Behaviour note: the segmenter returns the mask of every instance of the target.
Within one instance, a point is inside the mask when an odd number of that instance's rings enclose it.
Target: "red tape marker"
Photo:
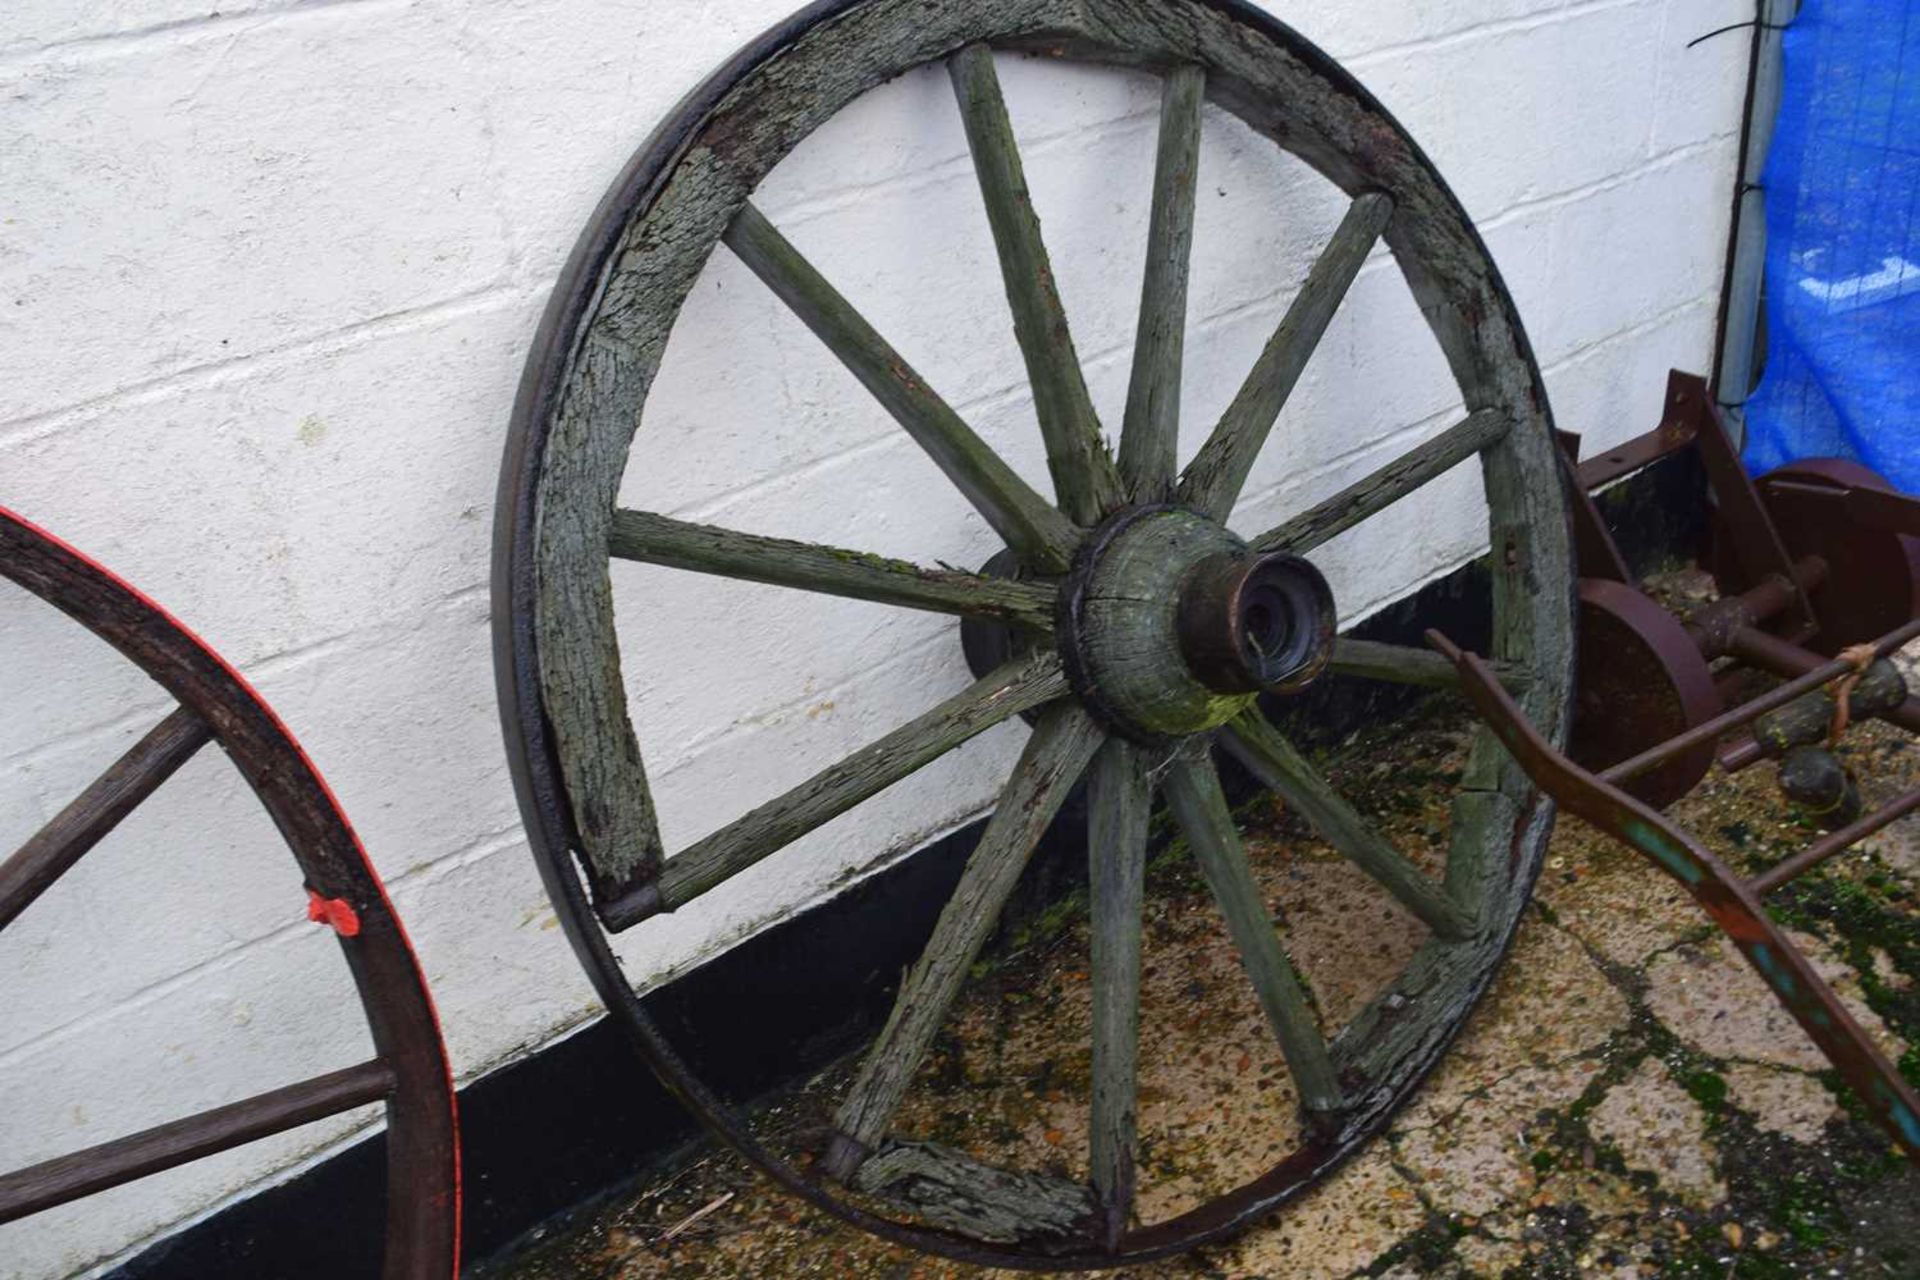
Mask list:
[[[361,927],[359,916],[351,904],[344,898],[323,898],[318,891],[309,888],[308,919],[313,922],[327,924],[340,936],[349,938],[357,936]]]

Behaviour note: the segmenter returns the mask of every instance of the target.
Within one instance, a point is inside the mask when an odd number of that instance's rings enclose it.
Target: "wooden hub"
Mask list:
[[[1080,549],[1062,595],[1057,636],[1063,667],[1082,701],[1110,726],[1137,740],[1158,741],[1216,728],[1248,706],[1258,692],[1301,688],[1326,666],[1334,634],[1333,600],[1325,579],[1302,558],[1281,553],[1258,554],[1220,524],[1186,508],[1149,505],[1121,512],[1102,524]]]

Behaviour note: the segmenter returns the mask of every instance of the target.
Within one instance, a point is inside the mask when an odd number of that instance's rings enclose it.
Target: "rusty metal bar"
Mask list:
[[[1570,447],[1563,438],[1560,460],[1568,495],[1577,567],[1580,577],[1606,579],[1638,590],[1638,583],[1600,513],[1587,485],[1580,478]]]
[[[1703,379],[1676,371],[1669,375],[1668,415],[1687,417],[1694,425],[1697,449],[1720,513],[1730,534],[1729,558],[1744,580],[1734,584],[1744,589],[1762,584],[1775,573],[1791,581],[1796,568],[1746,468]],[[1808,596],[1798,595],[1792,603],[1800,619],[1800,639],[1816,634],[1820,624]]]
[[[1698,905],[1708,912],[1871,1113],[1912,1156],[1920,1157],[1920,1096],[1854,1019],[1826,981],[1765,910],[1757,893],[1686,831],[1655,810],[1575,764],[1541,737],[1478,657],[1461,651],[1438,632],[1428,631],[1428,642],[1459,667],[1466,695],[1531,779],[1561,806],[1640,852],[1683,886]]]
[[[1603,781],[1614,785],[1637,776],[1686,749],[1715,739],[1730,730],[1748,724],[1767,712],[1854,670],[1854,664],[1843,659],[1834,659],[1748,702],[1607,769],[1597,776]],[[1883,657],[1920,635],[1920,617],[1876,641],[1873,648],[1877,657]]]
[[[195,712],[181,706],[161,721],[0,865],[0,926],[2,930],[212,738],[211,730]]]
[[[1730,773],[1739,772],[1767,758],[1764,751],[1756,739],[1750,737],[1729,746],[1718,755],[1716,762],[1723,771]]]
[[[1691,422],[1670,416],[1651,431],[1635,437],[1577,465],[1575,474],[1580,490],[1590,493],[1694,443],[1695,432]]]
[[[1849,491],[1847,509],[1849,517],[1862,525],[1914,537],[1920,537],[1920,498],[1912,495],[1856,486]]]
[[[1735,633],[1743,628],[1751,629],[1783,612],[1794,604],[1801,594],[1816,591],[1828,577],[1828,563],[1820,556],[1805,556],[1795,563],[1793,583],[1776,573],[1740,594],[1726,597],[1696,609],[1683,620],[1684,629],[1700,650],[1702,657],[1710,661],[1729,652]],[[1787,673],[1790,677],[1802,674],[1821,660],[1814,654],[1806,668]]]
[[[1849,520],[1858,525],[1920,538],[1920,497],[1886,490],[1855,486],[1839,487],[1782,479],[1768,481],[1769,490],[1827,502],[1838,509],[1831,518]]]
[[[1764,896],[1789,881],[1843,852],[1856,843],[1920,807],[1920,786],[1906,792],[1881,808],[1865,815],[1851,824],[1821,837],[1799,853],[1783,861],[1752,880],[1748,886],[1754,894]]]
[[[363,1105],[385,1100],[395,1088],[394,1072],[384,1060],[376,1060],[298,1083],[0,1176],[0,1224],[170,1168]]]

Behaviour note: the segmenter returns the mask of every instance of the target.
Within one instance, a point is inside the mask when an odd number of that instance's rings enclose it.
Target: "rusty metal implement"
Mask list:
[[[1533,781],[1560,805],[1636,850],[1681,884],[1733,942],[1876,1119],[1911,1157],[1920,1159],[1920,1097],[1850,1014],[1829,985],[1766,911],[1764,897],[1920,807],[1920,786],[1862,814],[1851,778],[1825,750],[1853,718],[1875,717],[1909,731],[1920,730],[1920,707],[1887,657],[1920,636],[1920,503],[1852,462],[1805,460],[1750,481],[1702,379],[1674,373],[1661,426],[1595,461],[1571,468],[1585,631],[1581,639],[1582,725],[1565,753],[1539,733],[1487,663],[1433,630],[1427,641],[1457,668],[1466,697]],[[1709,563],[1722,596],[1681,619],[1661,608],[1635,584],[1587,492],[1689,446],[1697,450],[1718,510]],[[1801,802],[1792,771],[1801,764],[1834,770],[1847,791],[1848,807],[1818,824],[1830,829],[1800,851],[1750,879],[1738,875],[1662,811],[1717,764],[1731,772],[1769,758],[1782,759],[1782,789]],[[1742,671],[1778,676],[1782,682],[1727,709],[1720,697]]]

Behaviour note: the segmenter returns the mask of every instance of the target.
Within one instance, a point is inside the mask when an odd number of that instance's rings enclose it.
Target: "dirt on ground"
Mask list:
[[[1902,1159],[1750,969],[1679,888],[1635,854],[1563,816],[1513,950],[1453,1050],[1383,1134],[1313,1192],[1238,1239],[1124,1274],[1142,1277],[1396,1278],[1668,1277],[1731,1280],[1801,1277],[1920,1277],[1920,1168]],[[1142,1009],[1139,1215],[1150,1222],[1201,1202],[1273,1164],[1300,1136],[1292,1085],[1216,911],[1178,841],[1167,842],[1150,870]],[[1068,898],[1005,943],[978,969],[895,1129],[958,1146],[995,1163],[1084,1178],[1090,1057],[1089,968],[1083,898]],[[1001,1274],[884,1245],[775,1190],[729,1150],[704,1147],[598,1208],[540,1232],[493,1280],[641,1280],[653,1277],[982,1277]],[[1769,900],[1769,904],[1910,1081],[1920,1076],[1920,823],[1910,818]],[[1424,938],[1424,930],[1274,800],[1259,799],[1240,814],[1259,881],[1325,1026],[1338,1026],[1399,970]],[[1446,786],[1457,776],[1466,723],[1457,704],[1439,696],[1411,720],[1356,735],[1321,758],[1332,779],[1413,858],[1435,868],[1444,839]],[[1740,870],[1757,871],[1801,846],[1814,834],[1778,794],[1770,764],[1712,778],[1670,812]],[[1873,801],[1920,779],[1920,745],[1877,724],[1851,732],[1842,752]],[[768,1143],[802,1158],[852,1069],[843,1063],[759,1115]]]

